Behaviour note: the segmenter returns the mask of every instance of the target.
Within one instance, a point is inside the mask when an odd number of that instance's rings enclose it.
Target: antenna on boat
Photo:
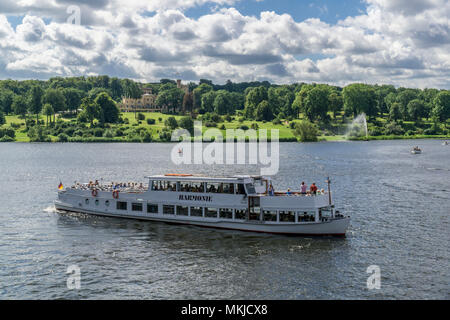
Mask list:
[[[331,182],[329,177],[328,176],[326,181],[328,186],[329,203],[330,207],[331,205],[331,197],[330,184]]]

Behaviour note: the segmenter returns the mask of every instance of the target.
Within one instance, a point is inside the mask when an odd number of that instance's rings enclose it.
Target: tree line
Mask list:
[[[286,85],[278,85],[267,82],[249,82],[235,83],[228,81],[223,85],[218,85],[207,79],[202,79],[197,83],[189,82],[187,92],[177,87],[176,82],[170,79],[162,79],[157,83],[139,83],[129,79],[121,79],[104,75],[85,77],[54,77],[46,81],[32,80],[19,81],[13,80],[0,80],[0,126],[4,120],[4,115],[14,114],[24,118],[35,114],[37,121],[40,113],[46,116],[46,125],[54,123],[56,113],[67,113],[74,114],[80,122],[92,123],[96,119],[101,123],[115,123],[119,121],[120,115],[116,104],[123,97],[140,98],[144,89],[149,88],[157,95],[156,106],[165,107],[167,113],[183,113],[193,115],[204,114],[231,115],[239,114],[247,120],[268,121],[286,119],[297,119],[301,116],[312,122],[327,123],[334,121],[339,117],[341,122],[364,112],[370,121],[376,122],[377,117],[387,118],[390,122],[413,121],[418,124],[424,119],[431,120],[434,124],[445,123],[450,117],[450,91],[434,89],[398,88],[391,85],[373,85],[356,83],[341,87],[324,84],[297,83]]]

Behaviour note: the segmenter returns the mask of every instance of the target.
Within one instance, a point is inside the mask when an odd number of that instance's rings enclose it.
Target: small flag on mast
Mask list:
[[[58,190],[63,190],[63,188],[64,188],[62,183],[60,180],[60,183],[58,187]]]

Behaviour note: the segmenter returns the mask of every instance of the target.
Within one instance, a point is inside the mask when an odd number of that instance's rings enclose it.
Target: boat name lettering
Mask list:
[[[212,197],[210,196],[206,196],[188,195],[179,195],[179,200],[197,201],[201,201],[212,202]]]

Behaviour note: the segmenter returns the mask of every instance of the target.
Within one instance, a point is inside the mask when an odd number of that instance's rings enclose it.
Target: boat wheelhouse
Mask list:
[[[97,215],[174,223],[216,228],[281,234],[304,235],[329,235],[344,236],[349,225],[350,218],[344,216],[335,210],[329,185],[327,191],[321,190],[312,193],[288,192],[273,192],[271,178],[259,176],[208,177],[185,174],[167,174],[146,177],[149,185],[137,184],[117,184],[103,185],[99,183],[78,184],[58,192],[58,200],[54,202],[56,209]]]

